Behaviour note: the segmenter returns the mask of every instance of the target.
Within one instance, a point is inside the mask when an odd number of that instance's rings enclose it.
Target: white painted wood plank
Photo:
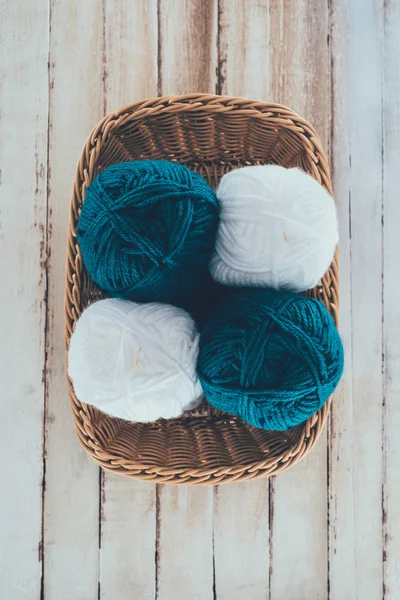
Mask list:
[[[155,555],[156,551],[156,515],[155,506],[156,496],[154,484],[138,481],[130,480],[120,475],[103,472],[103,482],[101,526],[100,596],[101,600],[130,600],[136,598],[142,600],[151,600],[155,599],[156,577]]]
[[[400,4],[395,0],[391,0],[384,5],[383,72],[383,112],[384,136],[383,155],[384,159],[383,182],[384,204],[384,253],[383,257],[384,279],[383,283],[384,299],[384,338],[385,416],[384,423],[386,438],[384,449],[385,481],[383,501],[384,549],[383,553],[384,567],[384,590],[386,600],[395,600],[400,597],[400,482],[399,473],[400,451],[400,293],[398,270],[400,252],[400,214],[398,205],[400,188],[399,177],[400,151],[400,45],[399,41],[400,23]]]
[[[282,473],[271,481],[270,550],[270,588],[271,598],[290,600],[326,599],[327,595],[328,567],[327,550],[327,428],[323,433],[317,445],[303,461],[287,472]],[[310,121],[320,135],[323,146],[327,150],[330,111],[329,92],[329,55],[327,43],[328,31],[327,5],[306,0],[287,2],[270,0],[271,86],[271,99],[289,106]]]
[[[105,112],[108,113],[134,101],[157,96],[157,63],[158,41],[157,6],[157,0],[150,0],[135,2],[128,0],[105,0],[104,29],[104,50]]]
[[[100,598],[104,600],[130,600],[134,598],[149,600],[155,598],[156,574],[155,556],[156,550],[156,486],[150,483],[133,480],[103,471],[102,476],[101,521]],[[105,44],[104,61],[104,111],[108,113],[134,101],[157,95],[157,0],[146,2],[132,2],[128,0],[106,0],[104,19],[104,40]]]
[[[213,554],[212,531],[213,509],[213,488],[208,486],[200,487],[163,485],[159,485],[158,512],[157,567],[156,600],[211,600],[215,598],[213,590]]]
[[[382,280],[382,181],[381,16],[379,3],[373,0],[351,3],[338,0],[333,5],[332,39],[334,122],[333,152],[335,190],[340,203],[339,211],[342,240],[342,263],[345,276],[345,293],[342,297],[343,323],[347,356],[347,367],[351,366],[352,390],[350,394],[348,375],[344,383],[345,395],[335,409],[332,422],[330,494],[330,596],[332,600],[360,598],[364,600],[380,600],[383,594],[382,567]]]
[[[48,12],[45,3],[2,2],[0,33],[0,251],[0,304],[2,308],[0,357],[1,405],[0,436],[1,443],[0,477],[1,483],[0,506],[0,596],[5,600],[39,600],[41,591],[42,559],[41,543],[42,533],[42,427],[43,423],[46,309],[46,275],[47,253],[46,226],[47,148],[47,84]]]
[[[325,150],[329,149],[330,99],[330,59],[328,45],[328,3],[318,2],[311,0],[270,0],[270,18],[271,88],[272,100],[289,106],[310,122],[318,132]]]
[[[215,490],[214,527],[215,579],[215,588],[217,600],[240,600],[245,597],[255,600],[263,600],[269,596],[269,485],[266,479],[220,486]],[[218,87],[221,94],[235,95],[258,99],[270,99],[270,89],[269,0],[259,1],[222,0],[219,5],[219,83]]]
[[[331,598],[335,600],[352,600],[357,598],[357,581],[356,572],[354,490],[353,474],[356,467],[352,439],[353,415],[352,346],[351,274],[350,203],[350,176],[349,169],[350,141],[348,133],[349,124],[346,118],[347,110],[347,96],[341,75],[344,71],[347,58],[346,40],[347,36],[346,11],[343,4],[335,7],[330,22],[332,65],[332,101],[333,123],[332,150],[332,168],[333,186],[338,209],[339,231],[340,235],[339,250],[340,284],[340,328],[345,354],[345,367],[343,376],[336,393],[330,419],[329,474],[329,578]]]
[[[219,7],[218,59],[219,93],[267,101],[270,100],[271,55],[272,51],[270,45],[270,31],[269,0],[220,0]]]
[[[270,521],[270,587],[272,599],[303,600],[327,598],[327,530],[326,507],[326,450],[323,438],[317,447],[299,465],[295,465],[292,469],[279,475],[271,482],[270,491],[271,496],[270,501],[271,510]]]
[[[215,568],[215,583],[216,599],[221,600],[240,600],[247,598],[254,600],[263,600],[268,598],[269,566],[269,547],[268,543],[269,533],[269,507],[268,480],[263,480],[223,485],[218,486],[215,490],[214,501],[214,536]]]
[[[167,94],[174,95],[200,92],[205,93],[215,93],[216,87],[217,52],[217,0],[159,0],[159,36],[160,52],[159,93],[163,95]]]
[[[70,198],[77,162],[85,140],[91,129],[102,115],[102,19],[97,0],[72,1],[52,0],[51,5],[50,71],[49,206],[49,241],[51,253],[49,260],[48,324],[49,330],[47,384],[48,393],[46,430],[47,438],[44,551],[44,587],[46,600],[97,600],[99,568],[99,469],[79,445],[75,432],[67,393],[64,369],[64,356],[63,307],[66,242]]]
[[[157,507],[157,544],[156,561],[157,567],[156,600],[210,600],[214,598],[213,547],[212,543],[213,529],[213,489],[209,487],[187,487],[162,485],[158,486]],[[158,81],[160,94],[180,94],[198,92],[214,92],[216,88],[217,4],[215,0],[159,0],[159,66]]]

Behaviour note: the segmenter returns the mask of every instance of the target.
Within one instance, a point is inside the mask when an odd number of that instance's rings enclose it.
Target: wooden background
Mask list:
[[[0,437],[0,590],[2,600],[375,600],[400,598],[400,297],[399,289],[400,215],[398,204],[400,189],[400,1],[396,0],[47,0],[0,0],[0,282],[1,320],[0,367],[1,396]],[[300,465],[273,479],[209,488],[172,487],[132,481],[99,470],[77,443],[67,397],[63,356],[63,295],[68,207],[74,172],[80,150],[92,126],[105,114],[131,101],[157,95],[213,91],[288,104],[316,126],[331,161],[340,222],[341,294],[341,329],[346,351],[346,371],[335,398],[329,424],[315,450]]]

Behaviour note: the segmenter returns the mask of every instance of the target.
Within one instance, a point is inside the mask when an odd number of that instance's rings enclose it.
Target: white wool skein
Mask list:
[[[68,355],[68,371],[77,397],[81,402],[91,405],[112,416],[135,422],[150,422],[162,418],[170,419],[180,416],[182,412],[198,405],[201,399],[201,387],[195,370],[198,352],[199,336],[193,320],[184,310],[170,305],[154,303],[140,304],[118,299],[105,299],[92,304],[81,315],[71,338]]]
[[[215,252],[210,263],[210,272],[214,279],[222,284],[236,286],[261,286],[294,291],[300,291],[312,288],[317,284],[331,263],[338,240],[337,216],[333,198],[313,177],[296,168],[286,168],[275,165],[262,165],[239,168],[224,175],[216,192],[221,206],[219,229],[217,235]]]

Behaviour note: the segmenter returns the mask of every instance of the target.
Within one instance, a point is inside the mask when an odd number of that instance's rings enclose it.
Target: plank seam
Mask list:
[[[381,281],[382,325],[381,340],[382,345],[381,352],[382,392],[382,427],[381,432],[382,442],[381,446],[382,460],[382,477],[381,500],[382,530],[382,599],[385,600],[388,591],[386,585],[387,538],[387,517],[386,494],[386,475],[387,471],[386,456],[386,426],[387,422],[386,405],[386,366],[385,343],[385,299],[384,295],[385,281],[385,248],[384,225],[384,176],[385,154],[385,125],[384,102],[385,65],[384,56],[385,43],[384,32],[384,25],[387,7],[385,0],[382,0],[380,8],[380,28],[381,50],[381,162],[382,169],[381,172]]]
[[[269,538],[268,542],[269,546],[269,555],[268,578],[268,600],[272,600],[272,588],[273,566],[273,536],[274,514],[274,506],[275,488],[274,484],[275,480],[274,478],[268,478],[268,524]]]
[[[327,600],[331,599],[331,588],[330,584],[331,572],[331,492],[332,444],[334,425],[334,408],[332,407],[328,418],[327,443]],[[327,0],[327,15],[328,19],[327,28],[328,33],[327,37],[328,57],[328,79],[329,91],[328,95],[329,101],[329,113],[328,142],[328,158],[332,161],[333,150],[334,123],[334,115],[333,84],[333,74],[334,70],[333,65],[334,61],[332,44],[333,28],[332,20],[333,6],[333,0]]]
[[[215,501],[218,495],[218,485],[213,490],[212,499],[213,503],[212,518],[212,568],[213,596],[213,600],[217,600],[216,581],[216,577],[215,554],[215,507],[216,503]]]
[[[217,20],[216,47],[217,55],[216,78],[216,85],[215,83],[216,94],[221,95],[225,90],[225,77],[223,74],[223,70],[225,66],[226,60],[226,56],[222,57],[221,40],[221,20],[223,9],[221,0],[217,0]]]
[[[102,566],[101,562],[102,546],[102,536],[103,530],[102,526],[104,515],[105,493],[105,474],[100,466],[99,468],[98,491],[99,502],[98,509],[98,577],[97,600],[100,600],[101,596],[101,588]],[[101,59],[102,86],[101,90],[103,95],[102,102],[103,116],[106,116],[107,112],[107,80],[108,76],[107,63],[106,32],[106,0],[102,0],[101,6],[102,16],[102,33],[101,50],[102,54]]]
[[[162,45],[161,22],[161,0],[157,0],[157,95],[158,97],[162,96],[162,90],[163,86],[162,77]]]
[[[215,82],[215,94],[221,94],[224,81],[222,74],[221,28],[222,4],[222,0],[216,0],[216,38],[215,42],[216,48],[216,59]],[[212,584],[213,600],[217,600],[216,575],[215,539],[215,513],[219,488],[215,486],[212,496]]]
[[[108,76],[107,65],[106,42],[106,0],[103,0],[102,3],[102,76],[103,108],[103,116],[107,115],[107,82]]]
[[[155,523],[156,527],[155,536],[155,600],[158,600],[159,594],[159,583],[160,561],[159,562],[160,555],[160,531],[161,527],[160,506],[160,484],[156,484],[155,497]]]
[[[102,525],[104,518],[105,491],[105,474],[101,467],[99,469],[99,515],[98,538],[98,575],[99,573],[98,581],[97,600],[100,600],[101,596],[101,562],[102,540]]]
[[[49,230],[49,216],[50,164],[50,150],[51,106],[51,92],[52,88],[51,73],[51,36],[52,14],[52,2],[50,1],[48,7],[48,49],[47,72],[47,117],[46,140],[46,184],[45,217],[45,225],[43,234],[44,250],[44,261],[41,256],[41,267],[44,272],[44,276],[45,286],[43,298],[45,319],[44,326],[44,355],[42,379],[43,385],[43,393],[42,448],[42,478],[41,485],[42,489],[41,508],[41,539],[39,543],[39,561],[41,561],[40,600],[44,600],[45,596],[45,567],[44,544],[45,520],[45,508],[47,445],[47,418],[49,394],[47,372],[49,353],[49,272],[49,243],[50,239]]]

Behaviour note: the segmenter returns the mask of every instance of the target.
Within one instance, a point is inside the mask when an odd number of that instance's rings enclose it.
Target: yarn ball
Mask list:
[[[112,165],[100,174],[87,189],[78,225],[78,239],[84,263],[89,274],[98,287],[110,296],[136,300],[143,302],[178,302],[193,293],[208,265],[213,250],[218,223],[218,203],[215,193],[201,176],[183,165],[166,161],[139,160]]]
[[[344,357],[341,340],[332,318],[322,303],[287,292],[279,292],[268,289],[253,288],[235,292],[223,299],[204,327],[201,337],[198,364],[198,372],[205,396],[210,403],[217,408],[240,417],[256,427],[271,430],[285,430],[306,420],[326,402],[336,387],[342,374]]]
[[[317,284],[332,262],[338,238],[337,220],[334,200],[321,184],[308,174],[296,168],[289,169],[275,165],[261,165],[241,168],[230,172],[223,176],[217,190],[221,211],[215,251],[210,264],[210,271],[215,280],[225,285],[266,287],[294,291],[300,291],[312,288]]]
[[[77,397],[80,401],[94,406],[109,415],[131,421],[150,422],[162,418],[168,419],[178,417],[185,411],[198,405],[201,398],[201,387],[195,370],[198,353],[199,336],[192,318],[182,309],[170,305],[153,303],[139,304],[118,299],[106,299],[94,303],[83,312],[76,324],[75,330],[71,337],[68,355],[68,371]]]

